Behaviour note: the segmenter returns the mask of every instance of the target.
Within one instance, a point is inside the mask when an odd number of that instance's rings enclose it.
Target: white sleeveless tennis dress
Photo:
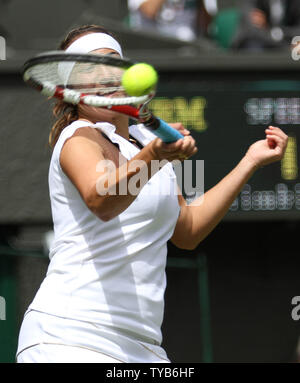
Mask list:
[[[63,130],[54,149],[49,170],[49,186],[55,238],[49,254],[50,262],[47,274],[25,315],[19,337],[17,356],[17,362],[71,362],[86,361],[105,362],[109,361],[130,362],[169,362],[166,353],[160,346],[162,340],[161,327],[164,309],[164,293],[166,285],[165,271],[167,251],[167,242],[172,235],[177,221],[180,209],[178,202],[176,176],[170,162],[166,165],[148,181],[132,204],[122,214],[107,222],[102,221],[87,208],[78,191],[61,168],[59,158],[63,144],[79,128],[88,125],[83,121],[75,121]],[[113,125],[106,123],[96,123],[93,128],[99,129],[114,143],[118,144],[121,154],[129,160],[138,153],[139,149],[116,133]],[[142,126],[130,126],[130,134],[144,146],[156,137]]]

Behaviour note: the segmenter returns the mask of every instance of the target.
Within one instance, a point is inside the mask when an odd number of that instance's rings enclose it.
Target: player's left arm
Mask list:
[[[279,160],[283,157],[287,144],[288,136],[278,128],[270,127],[266,130],[266,139],[258,141],[251,145],[246,154],[234,169],[219,182],[219,183],[189,205],[188,206],[183,197],[179,195],[179,203],[181,207],[181,211],[171,240],[177,247],[190,250],[194,249],[212,231],[225,215],[245,184],[258,168]]]

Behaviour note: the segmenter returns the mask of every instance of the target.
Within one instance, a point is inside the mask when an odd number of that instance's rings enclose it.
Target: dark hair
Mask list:
[[[56,102],[53,108],[53,115],[58,119],[53,126],[50,132],[49,139],[49,144],[52,149],[55,145],[63,129],[67,126],[74,121],[78,119],[77,105],[69,104],[61,100]],[[86,34],[91,33],[103,33],[114,36],[104,28],[100,26],[91,24],[93,25],[85,25],[74,29],[69,32],[63,41],[59,44],[59,49],[64,50],[68,48],[68,46],[78,38]]]

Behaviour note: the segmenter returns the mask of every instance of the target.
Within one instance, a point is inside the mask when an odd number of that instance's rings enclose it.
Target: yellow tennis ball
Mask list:
[[[151,65],[144,63],[139,63],[132,66],[126,70],[122,77],[122,85],[126,92],[131,96],[140,96],[145,95],[155,88],[158,80],[158,76],[156,71]]]

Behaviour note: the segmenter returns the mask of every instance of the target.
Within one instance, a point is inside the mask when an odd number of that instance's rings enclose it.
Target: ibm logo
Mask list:
[[[0,60],[6,60],[6,42],[4,37],[0,36]]]
[[[6,320],[6,304],[5,297],[4,299],[1,295],[0,298],[0,320]]]

